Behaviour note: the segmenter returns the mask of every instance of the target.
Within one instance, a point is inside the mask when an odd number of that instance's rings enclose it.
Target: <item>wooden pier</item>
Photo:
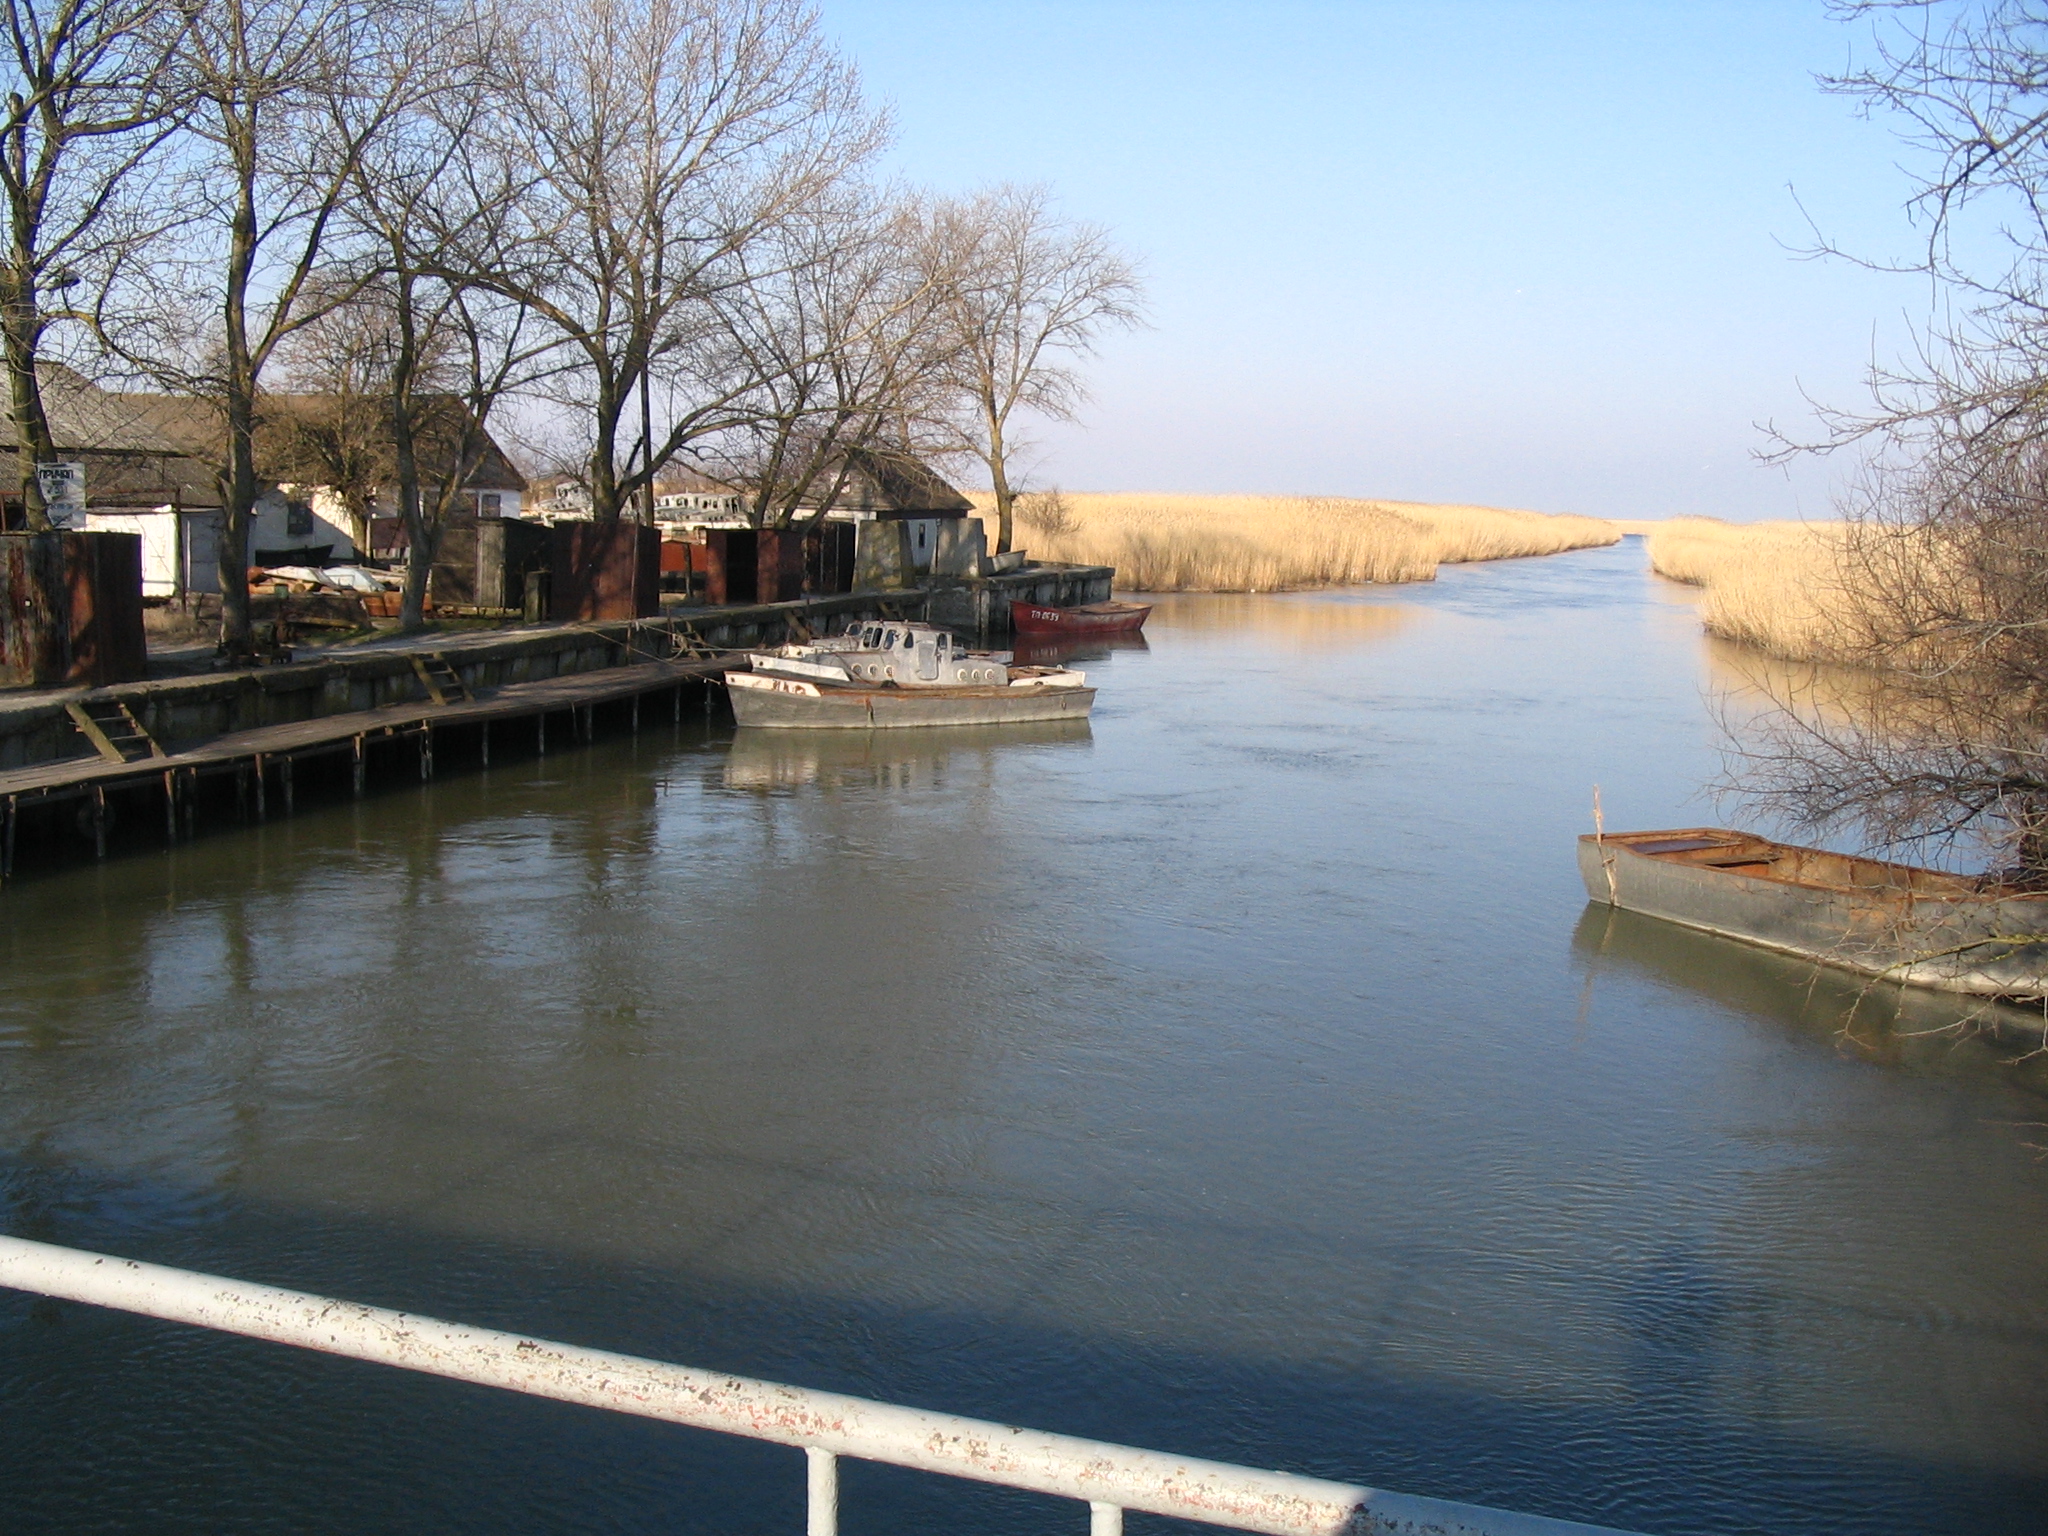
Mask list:
[[[233,777],[237,805],[261,818],[268,813],[273,793],[287,814],[293,809],[295,765],[308,759],[337,756],[351,758],[354,793],[364,794],[373,746],[410,742],[416,750],[419,777],[433,777],[436,734],[463,727],[478,730],[483,763],[489,763],[493,729],[530,728],[537,752],[546,753],[550,719],[566,716],[570,742],[591,741],[600,706],[625,705],[637,731],[643,700],[667,693],[679,721],[685,693],[703,689],[745,658],[715,655],[641,662],[504,686],[473,698],[457,683],[447,690],[429,684],[429,698],[230,733],[169,753],[160,748],[123,762],[108,757],[71,758],[0,772],[0,883],[13,874],[18,827],[24,813],[56,803],[82,801],[81,830],[89,827],[98,857],[106,856],[109,797],[146,798],[160,805],[167,844],[195,834],[203,780]]]

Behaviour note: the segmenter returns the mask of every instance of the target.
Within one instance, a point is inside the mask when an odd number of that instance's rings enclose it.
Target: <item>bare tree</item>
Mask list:
[[[1019,494],[1016,500],[1016,515],[1018,520],[1045,538],[1059,538],[1079,531],[1081,521],[1060,488],[1052,486],[1043,491]]]
[[[1849,522],[1837,584],[1842,628],[1834,649],[1864,670],[1856,709],[1822,708],[1793,695],[1743,731],[1729,784],[1743,798],[1807,827],[1853,826],[1877,844],[1967,847],[2011,881],[2048,884],[2048,12],[2033,4],[1856,3],[1836,6],[1837,14],[1878,24],[1871,63],[1825,83],[1894,119],[1923,164],[1908,205],[1923,238],[1917,255],[1892,266],[1928,277],[1943,305],[1910,363],[1872,374],[1872,405],[1861,411],[1824,410],[1822,439],[1802,445],[1780,437],[1779,453],[1855,447],[1870,454],[1862,484],[1844,509]],[[1988,270],[1963,256],[1990,248],[2002,251]]]
[[[736,286],[763,280],[763,242],[865,163],[882,138],[882,122],[862,105],[853,72],[827,46],[809,9],[796,0],[522,0],[524,66],[510,85],[503,152],[526,167],[520,212],[539,260],[492,276],[496,289],[547,328],[565,355],[553,398],[589,422],[588,484],[595,518],[615,521],[687,444],[743,424],[754,379],[736,376],[716,300]]]
[[[987,469],[996,500],[999,553],[1012,548],[1022,417],[1071,420],[1086,395],[1075,365],[1107,330],[1138,325],[1142,318],[1142,288],[1134,267],[1100,227],[1059,217],[1045,188],[1004,185],[964,200],[942,201],[934,207],[926,250],[949,288],[946,309],[954,359],[955,408],[934,420],[938,447]]]
[[[264,373],[295,334],[349,300],[375,268],[367,263],[353,276],[338,264],[336,223],[365,150],[419,83],[402,68],[405,55],[391,41],[420,15],[421,6],[358,0],[210,0],[192,9],[178,60],[195,101],[184,137],[185,181],[175,192],[191,211],[178,233],[183,256],[151,273],[148,294],[131,287],[130,302],[151,308],[151,324],[120,348],[128,364],[174,392],[206,401],[219,419],[216,474],[224,510],[217,556],[222,598],[222,650],[235,657],[251,652],[247,563],[254,508],[263,489],[255,455]]]
[[[7,200],[7,252],[0,272],[0,336],[4,336],[9,395],[28,528],[40,532],[50,526],[36,465],[57,454],[38,384],[37,363],[52,321],[91,314],[97,298],[163,221],[131,193],[136,173],[154,160],[177,124],[183,103],[173,60],[185,23],[185,11],[161,0],[54,0],[5,0],[9,84],[0,121],[0,188]],[[45,303],[52,293],[62,295],[54,312]]]
[[[276,373],[293,398],[282,398],[267,390],[259,399],[256,454],[259,476],[265,480],[309,482],[327,487],[342,504],[357,549],[370,552],[375,497],[395,476],[389,401],[393,326],[388,311],[366,301],[352,280],[350,302],[327,311],[295,333],[280,351]]]
[[[766,271],[729,286],[716,302],[728,334],[725,391],[747,418],[701,455],[729,481],[747,486],[749,518],[760,527],[816,526],[872,453],[909,454],[908,432],[943,407],[951,383],[952,343],[944,313],[945,287],[918,253],[919,216],[913,207],[889,197],[851,188],[785,221],[740,260],[762,256]]]
[[[507,395],[546,376],[559,346],[504,289],[535,283],[545,256],[515,213],[531,190],[522,156],[506,156],[495,85],[526,67],[515,37],[489,9],[443,4],[429,25],[415,25],[405,39],[408,74],[433,82],[402,106],[359,161],[347,217],[378,269],[354,307],[375,318],[384,423],[408,555],[400,626],[420,627],[431,571],[446,524],[493,445],[487,422]]]

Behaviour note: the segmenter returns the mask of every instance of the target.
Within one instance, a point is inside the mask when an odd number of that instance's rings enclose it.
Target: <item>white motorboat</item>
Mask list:
[[[1011,652],[974,651],[950,632],[928,624],[905,621],[869,621],[842,635],[748,654],[754,674],[791,677],[830,685],[891,684],[905,688],[936,688],[1008,684]]]
[[[1008,652],[975,652],[949,632],[927,624],[876,620],[828,641],[750,653],[750,671],[725,674],[736,723],[745,726],[863,729],[943,725],[984,725],[1087,717],[1096,694],[1083,673],[1060,667],[1015,667]]]

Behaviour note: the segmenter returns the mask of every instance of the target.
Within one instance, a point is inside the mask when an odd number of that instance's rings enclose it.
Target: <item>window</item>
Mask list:
[[[485,517],[499,517],[502,511],[502,494],[493,492],[479,493],[479,515]]]
[[[310,503],[298,500],[288,500],[286,512],[286,536],[291,539],[311,536],[314,530],[314,514]]]

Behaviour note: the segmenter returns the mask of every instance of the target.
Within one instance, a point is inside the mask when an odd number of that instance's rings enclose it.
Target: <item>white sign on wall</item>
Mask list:
[[[59,529],[83,529],[85,525],[85,465],[75,461],[42,461],[36,465],[38,480],[51,524]]]

